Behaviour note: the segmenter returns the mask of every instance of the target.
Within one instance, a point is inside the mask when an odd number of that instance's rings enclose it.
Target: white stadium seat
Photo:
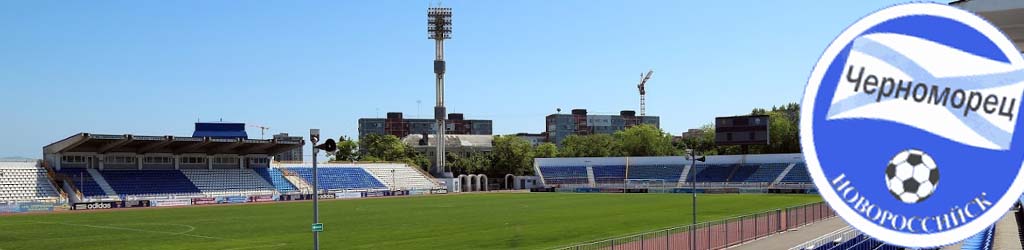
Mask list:
[[[43,200],[55,200],[59,199],[59,194],[52,184],[47,175],[47,170],[39,166],[35,161],[30,162],[0,162],[0,201],[20,201]]]
[[[421,172],[411,167],[404,164],[358,164],[361,166],[391,189],[409,190],[416,189],[433,189],[441,187],[430,177],[425,175]],[[392,174],[392,169],[395,172]]]

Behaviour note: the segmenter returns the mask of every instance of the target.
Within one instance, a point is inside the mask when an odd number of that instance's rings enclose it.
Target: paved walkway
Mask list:
[[[741,245],[735,246],[729,249],[743,250],[787,249],[817,238],[827,233],[832,232],[847,226],[847,223],[838,217],[835,217],[814,223],[792,230],[768,237],[752,241]]]
[[[806,242],[844,227],[848,225],[842,219],[835,217],[805,226],[800,228],[732,247],[729,249],[742,250],[786,249]],[[1019,228],[1016,219],[1016,210],[1011,210],[997,222],[996,226],[993,249],[1024,249],[1022,245]],[[953,245],[941,248],[944,249],[960,249],[961,242]]]
[[[1016,219],[1016,209],[1012,209],[1003,217],[996,224],[994,235],[993,249],[1023,249],[1020,239],[1020,233]]]

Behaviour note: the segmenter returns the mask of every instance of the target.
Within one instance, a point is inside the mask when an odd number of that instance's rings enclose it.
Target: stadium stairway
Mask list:
[[[308,183],[301,177],[286,168],[275,168],[282,173],[283,178],[293,185],[299,192],[309,194],[313,193],[312,184]]]
[[[740,164],[733,168],[732,169],[727,176],[726,179],[727,182],[737,182],[733,179],[736,179],[737,175],[737,173],[741,173],[741,175],[742,175],[748,172],[744,169],[749,166],[742,164]]]
[[[681,187],[685,186],[686,181],[691,169],[692,165],[687,164],[683,169],[677,182],[676,187]]]
[[[785,177],[797,164],[795,163],[791,163],[782,171],[772,183],[772,185],[774,185],[780,183]]]
[[[259,175],[269,182],[278,192],[283,193],[290,193],[298,191],[295,186],[295,185],[290,182],[279,169],[275,168],[254,168],[253,170]]]
[[[993,242],[993,249],[1024,249],[1024,244],[1022,246],[1020,226],[1017,220],[1019,213],[1019,209],[1015,208],[1009,212],[995,224],[995,228]]]
[[[805,163],[798,163],[784,176],[781,182],[791,182],[810,183],[812,182],[808,171]]]
[[[586,167],[586,170],[587,180],[590,187],[594,187],[597,183],[594,171],[592,167]]]
[[[82,198],[88,198],[93,197],[102,198],[108,196],[108,195],[95,181],[92,174],[88,172],[85,168],[62,168],[56,172],[64,182],[75,190],[82,194]]]
[[[98,185],[104,193],[106,195],[109,197],[117,197],[117,194],[101,174],[97,170],[93,169],[87,169],[87,171],[94,181],[96,185]]]

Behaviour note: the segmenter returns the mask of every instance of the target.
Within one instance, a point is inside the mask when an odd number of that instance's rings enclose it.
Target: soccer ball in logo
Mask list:
[[[932,195],[937,187],[939,179],[939,174],[937,166],[931,157],[922,151],[914,149],[908,149],[899,153],[891,159],[887,166],[885,175],[887,188],[895,198],[907,204],[913,204],[924,200]]]

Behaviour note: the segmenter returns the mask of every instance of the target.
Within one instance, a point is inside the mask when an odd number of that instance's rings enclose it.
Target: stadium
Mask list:
[[[868,238],[843,223],[817,195],[800,154],[709,155],[701,162],[687,156],[538,158],[532,162],[537,175],[494,178],[478,175],[440,178],[403,163],[320,163],[318,192],[323,228],[321,244],[326,248],[383,249],[611,249],[774,249],[784,246],[795,249],[900,249]],[[301,141],[247,139],[237,124],[202,123],[192,137],[88,134],[77,134],[43,147],[44,161],[2,162],[0,173],[4,182],[1,225],[6,231],[2,249],[107,249],[101,242],[117,242],[119,247],[138,249],[307,249],[310,201],[314,193],[311,163],[286,163],[271,161],[270,156],[307,144]],[[993,229],[963,245],[992,246]],[[697,223],[693,224],[691,194],[698,198]],[[1015,213],[1009,212],[1006,220],[1016,229]],[[50,235],[51,239],[40,243],[33,235]]]
[[[669,229],[657,232],[665,241],[643,236],[633,243],[622,239],[610,241],[628,247],[633,244],[649,242],[659,249],[676,249],[690,243],[683,228],[671,228],[686,223],[687,193],[693,193],[688,184],[699,184],[695,192],[702,193],[700,220],[709,222],[697,225],[698,248],[718,248],[778,233],[833,216],[816,196],[802,194],[815,192],[799,154],[769,155],[709,156],[703,164],[690,165],[684,157],[543,158],[534,160],[539,183],[531,188],[492,184],[465,175],[459,193],[449,193],[443,182],[417,168],[398,163],[320,163],[319,197],[323,202],[324,246],[335,244],[364,248],[424,249],[439,246],[458,248],[552,248],[635,232],[653,224]],[[30,213],[26,215],[5,217],[1,225],[22,235],[58,230],[75,237],[118,242],[131,242],[170,249],[195,249],[304,248],[307,209],[313,192],[310,163],[270,163],[269,156],[305,144],[300,141],[285,141],[232,138],[230,133],[208,134],[197,129],[196,135],[216,135],[201,137],[77,134],[44,147],[45,160],[3,163],[5,213]],[[605,216],[617,213],[637,223],[619,224],[618,219],[559,226],[542,221],[553,218]],[[16,237],[5,240],[4,249],[55,248],[74,243],[21,241]],[[453,232],[449,236],[429,236],[438,224],[454,230],[493,231],[492,236]],[[601,206],[605,203],[618,203],[592,215],[573,214],[573,206]],[[395,234],[425,234],[412,240],[378,241],[379,236]],[[680,207],[656,214],[636,212],[660,207]],[[746,199],[760,200],[761,205],[732,206]],[[520,242],[501,240],[507,232],[518,236]],[[509,215],[501,219],[486,215],[500,211]],[[452,209],[431,211],[430,207],[447,207]],[[513,231],[500,225],[515,225]],[[558,232],[573,232],[569,238]],[[617,230],[598,230],[616,226]],[[266,218],[250,220],[253,215]]]
[[[432,65],[439,95],[432,119],[403,119],[401,113],[388,113],[388,118],[360,119],[360,132],[377,133],[406,150],[390,158],[391,151],[367,157],[377,151],[359,146],[340,150],[344,139],[319,141],[319,130],[311,130],[309,140],[285,134],[268,139],[249,138],[246,123],[196,122],[192,135],[149,135],[105,133],[48,134],[46,138],[61,138],[42,145],[39,159],[0,160],[0,250],[45,249],[269,249],[512,249],[615,250],[788,249],[792,250],[905,249],[870,237],[846,223],[822,199],[798,144],[770,153],[768,147],[774,119],[799,120],[797,107],[716,117],[714,129],[676,138],[660,129],[660,117],[644,114],[644,85],[653,70],[640,80],[640,115],[628,109],[617,115],[588,115],[585,109],[547,115],[544,134],[507,135],[492,136],[490,120],[464,120],[461,113],[448,113],[444,106],[444,40],[450,38],[451,8],[429,8],[430,35],[438,50]],[[538,144],[557,144],[561,153],[583,136],[605,135],[616,140],[643,129],[654,129],[672,152],[587,156],[593,152],[541,155]],[[958,244],[935,249],[1024,249],[1024,197],[994,225]],[[963,0],[950,3],[988,18],[1020,46],[1024,43],[1024,4],[1002,0]],[[532,152],[529,156],[513,155],[509,159],[527,159],[527,169],[474,168],[477,153],[491,153],[490,164],[515,167],[496,154],[516,151],[501,147],[519,143]],[[691,143],[699,138],[710,138],[702,153]],[[281,160],[291,152],[298,152],[299,160]],[[301,159],[303,150],[311,150],[313,159]],[[341,152],[364,155],[360,157],[344,157]],[[360,134],[359,143],[371,140]],[[137,131],[126,124],[123,131]],[[316,160],[326,154],[330,159]]]

